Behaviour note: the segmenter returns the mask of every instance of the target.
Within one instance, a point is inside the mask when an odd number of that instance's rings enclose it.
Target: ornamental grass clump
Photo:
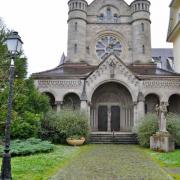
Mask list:
[[[32,138],[30,138],[26,140],[13,140],[11,143],[11,149],[10,151],[12,156],[21,156],[30,155],[38,153],[47,153],[53,151],[55,147],[56,146],[52,144],[48,141],[43,141],[40,139]],[[3,151],[3,146],[1,146],[0,148],[0,152],[2,155]]]

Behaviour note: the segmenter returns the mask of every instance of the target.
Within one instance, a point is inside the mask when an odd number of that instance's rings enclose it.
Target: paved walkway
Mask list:
[[[150,158],[144,151],[133,145],[90,145],[87,151],[84,152],[74,159],[56,174],[52,179],[55,180],[166,180],[171,179],[167,175],[164,170],[163,170],[153,161]]]

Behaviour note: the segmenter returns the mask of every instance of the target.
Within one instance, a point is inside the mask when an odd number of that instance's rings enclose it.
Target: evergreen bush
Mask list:
[[[41,139],[31,138],[30,138],[26,140],[15,140],[11,142],[11,149],[10,151],[12,156],[17,156],[30,155],[38,153],[46,153],[51,152],[54,148],[56,146],[47,141],[42,141]],[[3,146],[0,146],[0,152],[2,155],[3,151]]]

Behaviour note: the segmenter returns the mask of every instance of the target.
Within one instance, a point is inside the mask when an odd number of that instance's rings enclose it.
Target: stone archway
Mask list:
[[[145,98],[145,111],[146,115],[148,113],[155,113],[156,111],[156,105],[160,103],[160,101],[158,95],[154,94],[148,94]]]
[[[57,108],[57,106],[55,102],[55,98],[53,94],[49,92],[43,92],[44,96],[45,94],[49,99],[49,103],[53,110],[56,110]]]
[[[108,82],[101,85],[94,91],[91,102],[91,125],[92,131],[126,131],[124,132],[131,131],[131,130],[134,124],[133,119],[133,102],[132,97],[129,91],[126,87],[121,84],[113,82]]]
[[[66,109],[73,110],[79,110],[80,108],[80,99],[78,95],[74,93],[69,93],[65,95],[63,99],[63,109],[65,109],[68,110]]]
[[[180,114],[180,95],[176,94],[174,94],[170,96],[169,101],[168,111],[174,113]]]

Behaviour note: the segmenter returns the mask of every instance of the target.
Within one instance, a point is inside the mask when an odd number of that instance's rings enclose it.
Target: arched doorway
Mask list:
[[[159,98],[156,94],[148,94],[145,98],[145,111],[146,115],[148,113],[155,113],[156,111],[156,105],[160,103]]]
[[[63,109],[70,110],[79,110],[80,108],[80,99],[78,95],[74,93],[69,93],[65,95],[63,101]]]
[[[132,128],[134,124],[133,123],[133,104],[132,97],[130,93],[126,87],[121,84],[113,82],[109,82],[101,85],[97,88],[93,94],[91,104],[91,127],[93,131],[131,131]]]
[[[47,96],[49,99],[49,103],[53,110],[56,110],[57,108],[55,101],[55,98],[53,94],[49,92],[44,92],[43,94]]]
[[[169,99],[169,104],[168,108],[169,112],[180,114],[180,95],[176,94],[172,95],[171,95]]]

